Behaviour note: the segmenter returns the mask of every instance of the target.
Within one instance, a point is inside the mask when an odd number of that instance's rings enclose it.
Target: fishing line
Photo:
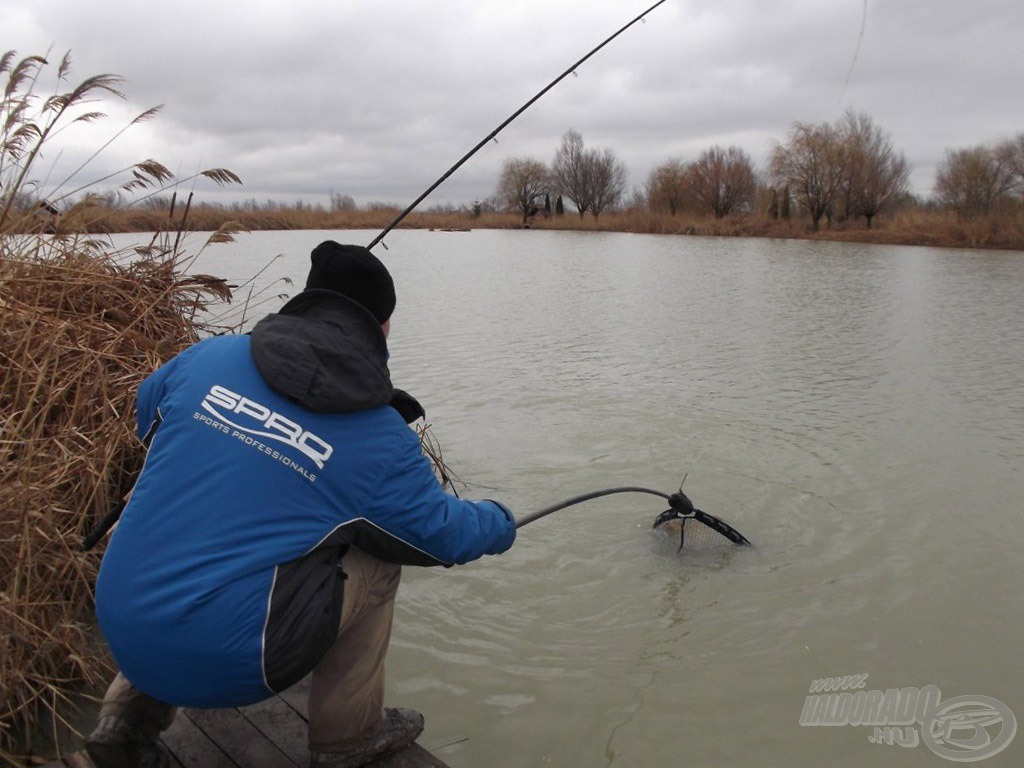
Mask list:
[[[848,73],[837,103],[842,103],[856,67],[865,35],[868,15],[868,0],[864,0],[863,7],[861,25],[853,58],[850,65]]]
[[[367,248],[371,249],[377,244],[430,194],[485,145],[494,139],[503,129],[568,75],[573,74],[578,67],[620,35],[636,23],[642,21],[644,17],[668,0],[659,0],[602,42],[573,64],[514,112],[453,165],[418,197],[369,243]]]
[[[624,486],[593,491],[569,498],[516,519],[517,529],[557,511],[594,499],[619,493],[639,493],[653,495],[668,501],[669,509],[659,514],[652,525],[652,529],[673,532],[678,526],[679,538],[678,552],[685,548],[703,550],[730,544],[741,546],[751,546],[751,542],[742,534],[722,519],[696,508],[682,490],[669,494],[653,489],[635,486]]]

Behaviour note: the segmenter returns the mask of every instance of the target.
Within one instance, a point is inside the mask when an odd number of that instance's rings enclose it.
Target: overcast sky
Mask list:
[[[73,81],[104,72],[123,76],[127,102],[102,105],[110,120],[63,134],[64,152],[48,154],[55,178],[82,152],[95,147],[145,108],[163,104],[161,116],[124,134],[91,167],[93,174],[153,156],[183,177],[205,167],[229,167],[245,182],[231,197],[326,203],[331,190],[366,202],[408,203],[511,113],[586,52],[652,4],[653,0],[474,0],[178,0],[173,3],[115,0],[0,0],[0,51],[15,49],[20,55],[72,52]],[[1024,1],[1002,0],[668,0],[542,97],[421,205],[470,202],[493,195],[503,159],[529,156],[549,163],[566,129],[578,129],[588,147],[611,148],[629,169],[630,186],[642,186],[651,168],[671,158],[692,159],[709,146],[739,144],[763,169],[773,143],[783,141],[793,121],[833,121],[849,108],[869,114],[913,164],[913,191],[929,195],[935,170],[947,149],[999,141],[1024,131]]]

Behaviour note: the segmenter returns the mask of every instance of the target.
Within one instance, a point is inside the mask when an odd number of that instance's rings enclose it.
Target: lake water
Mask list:
[[[800,242],[533,231],[450,233],[399,230],[374,250],[394,273],[399,298],[391,335],[393,380],[422,400],[446,460],[469,485],[466,495],[501,499],[520,515],[590,489],[639,484],[672,492],[686,475],[685,491],[700,506],[732,523],[756,544],[752,549],[677,555],[648,527],[664,506],[651,496],[615,496],[557,512],[523,528],[508,554],[451,570],[405,569],[389,663],[389,703],[419,708],[427,717],[422,743],[456,768],[539,766],[939,766],[951,762],[924,743],[906,747],[870,741],[891,732],[866,725],[806,726],[800,720],[814,679],[862,674],[863,691],[938,687],[943,703],[962,696],[998,700],[996,723],[950,732],[960,756],[985,757],[984,737],[1006,742],[1013,714],[1024,719],[1022,547],[1024,543],[1024,254]],[[373,232],[277,232],[248,235],[205,252],[196,268],[240,281],[267,266],[256,283],[265,314],[298,288],[273,281],[286,275],[303,282],[310,249],[326,237],[365,244]],[[995,767],[1024,765],[1024,735],[982,764]],[[907,740],[936,723],[901,728]]]

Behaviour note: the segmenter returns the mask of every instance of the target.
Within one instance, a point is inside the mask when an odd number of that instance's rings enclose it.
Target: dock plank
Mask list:
[[[286,703],[296,712],[301,716],[303,720],[308,722],[308,698],[311,685],[311,676],[307,676],[299,682],[282,692],[278,693],[276,697]]]
[[[178,762],[185,768],[236,768],[237,764],[205,733],[184,713],[180,710],[173,723],[162,735],[161,740]]]
[[[280,749],[274,741],[268,738],[236,709],[212,709],[196,710],[185,710],[186,716],[234,761],[234,765],[244,768],[297,768],[300,764],[292,759]],[[301,768],[306,768],[304,761]]]
[[[240,708],[238,712],[268,739],[273,741],[291,760],[295,765],[304,768],[308,765],[309,758],[308,745],[308,725],[306,720],[292,707],[283,700],[275,697],[251,706]]]
[[[65,754],[62,759],[50,762],[40,767],[42,768],[96,768],[94,764],[83,749],[69,754]],[[171,754],[169,762],[170,768],[186,768]]]
[[[162,735],[161,740],[170,752],[172,768],[307,768],[309,761],[307,742],[306,700],[308,693],[308,679],[287,692],[258,704],[238,709],[199,710],[191,709],[180,710],[170,728]],[[370,764],[367,768],[450,768],[444,762],[419,745],[414,744],[407,748],[383,757]],[[95,768],[83,751],[64,754],[64,759],[47,764],[42,768]]]

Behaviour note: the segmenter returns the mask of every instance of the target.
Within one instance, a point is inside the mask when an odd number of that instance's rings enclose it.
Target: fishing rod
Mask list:
[[[648,488],[636,486],[623,486],[593,491],[569,498],[516,519],[517,529],[557,511],[597,498],[622,493],[639,493],[657,496],[667,501],[670,507],[656,517],[652,529],[668,529],[678,524],[680,537],[679,552],[687,544],[696,549],[708,549],[728,542],[741,546],[751,546],[751,542],[742,534],[722,519],[696,508],[681,489],[671,494]],[[702,524],[696,531],[706,535],[695,535],[694,522]]]
[[[604,47],[655,9],[668,0],[659,0],[622,27],[573,64],[514,112],[452,166],[405,209],[383,230],[368,244],[367,249],[372,249],[429,195],[486,144],[493,140],[503,129],[568,75],[574,73],[576,69]]]

